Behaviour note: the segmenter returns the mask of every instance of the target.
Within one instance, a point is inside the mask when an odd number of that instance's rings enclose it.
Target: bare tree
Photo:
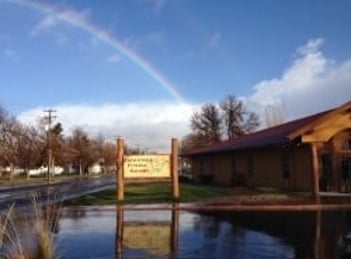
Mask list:
[[[224,123],[227,136],[228,139],[231,140],[238,136],[243,135],[244,133],[243,127],[244,113],[244,107],[242,102],[236,99],[234,95],[229,95],[227,98],[220,103],[220,106],[223,112]]]
[[[116,145],[112,143],[106,141],[102,135],[100,135],[93,139],[92,142],[94,147],[94,151],[93,155],[94,155],[95,162],[99,162],[103,169],[103,172],[108,173],[106,172],[110,172],[114,170],[116,165]]]
[[[234,95],[228,95],[220,104],[223,113],[223,117],[226,135],[228,140],[232,140],[237,137],[252,132],[259,126],[259,122],[258,117],[255,113],[247,111],[247,110],[242,101],[238,100]]]
[[[20,124],[12,117],[8,117],[4,116],[0,125],[0,157],[2,161],[5,165],[10,167],[10,173],[9,177],[10,181],[14,177],[15,167],[18,163],[19,159],[19,153],[18,155],[19,146],[21,142],[21,133],[22,135]]]
[[[211,103],[207,103],[203,105],[200,112],[195,112],[191,118],[191,127],[195,134],[199,136],[203,136],[208,144],[222,141],[221,140],[221,129],[222,125],[221,119],[220,112],[217,106]]]
[[[112,143],[105,142],[102,136],[95,139],[90,139],[85,131],[79,128],[75,129],[70,137],[63,137],[63,131],[62,124],[58,123],[49,129],[49,134],[44,128],[45,121],[41,119],[36,127],[27,126],[19,122],[7,112],[4,108],[0,106],[0,167],[10,167],[9,179],[13,179],[16,166],[27,172],[32,169],[48,163],[48,149],[50,144],[55,164],[62,166],[66,166],[71,163],[81,173],[86,172],[89,166],[98,161],[104,167],[106,172],[114,170],[116,159],[116,146]]]
[[[258,128],[260,124],[259,122],[259,118],[257,114],[252,112],[247,112],[245,116],[246,116],[243,127],[244,131],[244,134],[248,134],[253,132]]]
[[[94,152],[93,148],[92,143],[87,134],[84,130],[80,128],[76,128],[73,132],[71,137],[68,140],[68,144],[71,150],[71,154],[72,154],[71,158],[72,160],[71,161],[75,168],[79,170],[79,174],[81,175],[85,172],[86,172],[89,166],[94,162],[95,162]]]
[[[2,124],[8,117],[8,113],[6,109],[2,106],[0,104],[0,124]]]
[[[265,119],[266,125],[267,127],[271,127],[284,123],[285,119],[283,105],[279,104],[275,104],[273,105],[268,105],[266,106],[264,111],[265,113]]]
[[[45,141],[43,137],[36,128],[29,126],[21,125],[21,128],[19,136],[18,154],[18,166],[24,169],[28,174],[28,170],[42,165],[44,157],[43,158],[43,153],[45,146]]]
[[[239,100],[233,95],[229,95],[218,105],[211,103],[207,103],[201,107],[200,112],[195,112],[191,118],[191,123],[192,133],[184,137],[182,142],[183,150],[184,151],[204,146],[224,140],[232,140],[239,136],[253,132],[259,125],[259,118],[256,114],[247,110],[243,102]]]
[[[194,133],[191,133],[182,138],[181,145],[181,153],[186,153],[189,151],[206,146],[208,143],[206,137],[202,135]]]

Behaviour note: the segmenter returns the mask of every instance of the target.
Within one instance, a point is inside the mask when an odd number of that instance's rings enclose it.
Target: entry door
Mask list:
[[[332,187],[332,172],[333,172],[331,155],[329,154],[323,154],[321,157],[322,170],[322,174],[320,178],[320,190],[323,191],[330,191]]]

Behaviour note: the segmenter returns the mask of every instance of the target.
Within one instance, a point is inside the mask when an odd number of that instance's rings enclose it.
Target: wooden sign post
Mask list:
[[[172,190],[173,198],[175,199],[179,199],[179,194],[180,196],[179,190],[179,186],[178,167],[178,141],[176,138],[172,138],[171,145],[171,150],[172,148],[171,155],[171,168],[172,186]]]
[[[151,210],[149,218],[146,212],[146,217],[138,220],[128,220],[129,217],[124,215],[124,211],[129,209],[124,207],[124,205],[117,205],[116,212],[115,250],[115,259],[123,259],[123,251],[124,247],[131,249],[141,249],[148,252],[151,257],[162,258],[170,256],[172,258],[177,256],[179,248],[179,204],[172,204],[171,213],[171,221],[169,221],[167,217],[162,216],[161,218],[153,217]]]
[[[123,201],[124,199],[124,176],[123,172],[124,154],[124,141],[122,138],[118,138],[117,141],[117,168],[116,172],[117,176],[117,201]]]
[[[118,137],[117,144],[117,170],[116,174],[117,182],[116,186],[117,190],[117,201],[124,201],[124,191],[125,179],[152,179],[156,181],[158,179],[170,179],[172,182],[172,195],[175,200],[179,199],[180,194],[179,189],[178,166],[178,139],[173,138],[171,142],[171,155],[167,154],[167,155],[158,154],[154,155],[150,154],[140,155],[124,155],[124,140]]]

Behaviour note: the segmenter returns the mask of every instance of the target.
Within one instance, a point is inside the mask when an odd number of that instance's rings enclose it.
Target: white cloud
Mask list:
[[[106,59],[107,62],[112,63],[118,63],[121,59],[120,55],[116,53],[113,54]]]
[[[99,106],[77,105],[62,105],[53,107],[57,112],[58,118],[56,120],[62,123],[65,130],[65,134],[69,134],[76,127],[81,127],[87,131],[92,137],[100,133],[107,138],[114,139],[118,136],[122,136],[130,147],[135,147],[138,145],[143,148],[160,152],[168,152],[170,148],[170,138],[175,137],[180,138],[189,132],[188,124],[192,111],[192,107],[170,103],[161,103],[155,104],[146,103],[142,104],[108,105]],[[27,111],[19,115],[18,119],[24,123],[35,124],[40,117],[44,116],[43,112],[44,108],[40,107],[32,110]]]
[[[309,53],[318,52],[324,42],[324,39],[320,38],[315,38],[317,39],[312,39],[308,41],[305,45],[302,46],[297,49],[297,53],[298,53],[301,55],[308,55]]]
[[[38,22],[30,32],[30,36],[35,36],[42,32],[47,31],[48,31],[57,25],[59,22],[58,17],[57,19],[56,15],[48,15]]]
[[[281,76],[259,82],[253,87],[254,91],[252,95],[245,97],[251,109],[262,111],[263,107],[267,105],[274,105],[283,106],[286,111],[288,120],[329,109],[342,104],[351,99],[351,59],[338,63],[331,59],[326,57],[321,50],[323,39],[313,39],[297,49],[295,58],[290,66],[283,72]]]
[[[83,10],[79,12],[70,10],[63,10],[63,11],[56,13],[51,13],[42,18],[30,31],[29,33],[32,37],[36,36],[41,33],[48,32],[50,32],[59,25],[63,22],[69,22],[65,24],[75,24],[79,26],[82,22],[86,21],[91,15],[91,11],[89,10]]]
[[[152,7],[153,11],[158,14],[162,11],[166,3],[166,0],[139,0],[139,2],[146,4]]]

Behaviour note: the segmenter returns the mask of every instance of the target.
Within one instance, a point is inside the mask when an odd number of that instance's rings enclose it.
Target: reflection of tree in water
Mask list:
[[[55,234],[59,233],[60,226],[59,224],[61,216],[61,213],[60,206],[56,204],[51,204],[53,205],[46,205],[42,207],[42,213],[41,213],[45,224],[51,232]]]
[[[238,225],[234,224],[229,224],[229,226],[224,233],[224,237],[227,239],[232,238],[238,238],[242,239],[244,237],[245,233],[245,229],[242,227]]]
[[[64,216],[69,218],[75,221],[77,221],[85,217],[86,217],[86,210],[84,209],[69,208],[64,211]]]
[[[221,224],[223,223],[223,219],[220,217],[208,215],[203,215],[195,218],[195,221],[193,225],[193,229],[197,231],[203,231],[205,237],[211,239],[211,238],[215,238],[219,236],[221,232]],[[242,236],[244,233],[244,229],[238,225],[236,224],[230,224],[230,227],[226,230],[225,234],[229,236],[233,235],[234,233],[234,236]]]
[[[199,217],[196,217],[195,219],[194,226],[194,230],[197,230],[203,232],[206,239],[212,239],[217,238],[220,232],[220,222],[217,218],[208,216],[203,216]]]

